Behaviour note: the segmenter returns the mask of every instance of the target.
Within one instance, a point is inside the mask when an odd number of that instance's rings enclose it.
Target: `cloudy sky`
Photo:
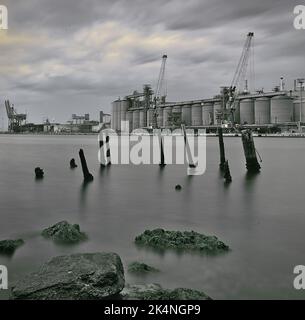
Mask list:
[[[218,93],[220,85],[230,85],[248,31],[255,32],[255,78],[256,88],[270,89],[279,83],[279,78],[284,75],[288,87],[292,87],[293,79],[305,75],[304,60],[305,38],[305,30],[295,30],[293,26],[294,15],[293,10],[295,5],[302,4],[301,0],[133,0],[0,0],[0,4],[6,5],[9,12],[9,31],[0,30],[0,104],[3,109],[4,99],[10,99],[21,113],[25,111],[29,114],[29,121],[40,122],[46,117],[64,122],[70,119],[72,113],[82,114],[89,112],[92,118],[97,118],[98,110],[110,111],[110,103],[118,97],[122,97],[135,89],[141,90],[143,83],[151,83],[155,88],[163,52],[168,54],[167,68],[168,100],[172,101],[187,100],[212,96]]]

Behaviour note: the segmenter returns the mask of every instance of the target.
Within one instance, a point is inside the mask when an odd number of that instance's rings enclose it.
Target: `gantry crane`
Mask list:
[[[158,111],[159,107],[161,103],[165,103],[167,92],[166,86],[165,83],[165,68],[166,64],[167,56],[165,53],[162,57],[162,61],[160,70],[157,84],[154,97],[153,106],[154,111],[153,114],[153,128],[157,128],[158,124],[157,125]]]
[[[9,123],[8,124],[8,128],[9,132],[19,132],[21,127],[22,123],[26,121],[27,115],[25,114],[18,114],[13,106],[11,106],[9,100],[5,100],[5,105]]]
[[[242,84],[246,84],[246,91],[248,88],[248,83],[246,78],[246,74],[248,67],[249,59],[251,54],[251,50],[253,42],[254,33],[250,31],[247,35],[246,41],[243,48],[242,53],[240,58],[233,78],[230,87],[224,87],[222,92],[223,100],[222,105],[223,103],[223,107],[220,112],[220,116],[221,120],[227,120],[233,124],[234,124],[234,114],[236,107],[236,98],[240,92]]]

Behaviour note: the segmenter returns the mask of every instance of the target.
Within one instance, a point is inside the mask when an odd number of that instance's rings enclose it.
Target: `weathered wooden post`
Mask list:
[[[256,151],[252,134],[252,131],[249,129],[247,129],[242,131],[242,140],[244,152],[246,160],[246,167],[248,171],[249,172],[254,173],[259,172],[261,167],[258,162],[257,160]]]
[[[87,164],[83,150],[84,149],[80,149],[79,151],[79,155],[81,162],[82,169],[84,177],[84,181],[87,182],[92,181],[94,179],[92,174],[90,173],[88,169]]]
[[[228,161],[227,159],[224,164],[224,169],[223,167],[224,173],[224,178],[226,183],[228,183],[232,182],[232,178],[230,172]]]
[[[159,166],[162,167],[164,167],[166,165],[165,160],[164,154],[163,141],[161,133],[160,133],[159,137],[160,145],[160,162]]]
[[[99,133],[98,140],[98,148],[99,146],[98,155],[98,160],[100,164],[101,167],[105,167],[106,165],[106,161],[104,151],[104,143],[103,138],[101,133]]]
[[[191,168],[196,168],[196,164],[195,166],[194,162],[192,158],[192,155],[189,144],[188,143],[185,127],[185,126],[183,123],[181,126],[184,138],[184,142],[186,153],[188,160],[190,169]]]
[[[218,127],[219,146],[220,150],[220,163],[219,165],[221,170],[223,170],[225,167],[226,160],[225,157],[225,152],[223,138],[223,132],[222,127]]]
[[[106,154],[107,166],[110,166],[111,164],[111,153],[109,141],[110,141],[110,138],[107,134],[106,139]]]

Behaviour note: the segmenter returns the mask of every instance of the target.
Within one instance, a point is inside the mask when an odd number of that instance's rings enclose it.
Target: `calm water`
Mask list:
[[[293,289],[293,267],[298,264],[305,264],[305,195],[304,191],[305,177],[305,139],[277,138],[256,138],[255,144],[263,159],[261,174],[251,178],[246,176],[242,146],[240,138],[225,138],[226,150],[233,179],[231,186],[225,186],[218,170],[219,159],[217,138],[207,138],[207,170],[204,175],[188,177],[184,166],[168,166],[161,172],[158,166],[114,166],[101,172],[97,163],[96,136],[13,136],[1,135],[0,143],[0,239],[22,237],[27,242],[10,257],[0,256],[0,263],[8,266],[10,282],[16,280],[39,266],[53,256],[78,252],[114,251],[120,255],[125,266],[135,260],[143,261],[163,271],[159,274],[153,274],[142,277],[135,277],[126,273],[126,281],[132,283],[159,283],[168,288],[187,287],[202,290],[215,299],[292,298],[305,298],[305,294]],[[231,246],[232,252],[215,257],[169,252],[164,254],[137,248],[133,242],[134,237],[145,230],[159,227],[174,230],[194,230],[202,233],[216,235]],[[40,234],[42,229],[62,220],[78,223],[89,236],[89,241],[73,246],[59,246],[42,238]],[[80,147],[84,148],[90,170],[96,179],[90,184],[84,187],[80,167],[73,171],[69,169],[69,160],[74,156],[78,161],[78,151]],[[45,169],[45,178],[37,183],[32,173],[36,165]],[[174,190],[174,186],[179,183],[184,187],[179,193]]]

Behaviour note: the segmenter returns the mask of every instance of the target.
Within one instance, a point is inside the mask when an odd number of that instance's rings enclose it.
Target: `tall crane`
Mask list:
[[[234,112],[236,108],[235,106],[237,97],[240,92],[242,84],[245,84],[245,90],[249,89],[248,88],[248,83],[246,77],[248,66],[249,61],[251,53],[251,50],[253,43],[254,32],[249,32],[247,35],[246,41],[243,48],[242,53],[240,58],[233,78],[231,84],[229,88],[224,88],[223,93],[223,102],[222,119],[230,120],[234,124]]]
[[[10,132],[16,132],[20,131],[20,126],[21,128],[22,123],[26,121],[27,115],[25,114],[18,114],[16,110],[12,105],[11,107],[9,100],[5,100],[5,105],[8,118],[9,122],[8,128]]]
[[[166,64],[167,56],[165,53],[162,57],[162,61],[160,70],[157,84],[155,92],[153,106],[154,110],[153,115],[153,128],[157,128],[157,124],[158,110],[159,106],[161,103],[165,103],[167,93],[167,89],[165,83],[165,68]]]

